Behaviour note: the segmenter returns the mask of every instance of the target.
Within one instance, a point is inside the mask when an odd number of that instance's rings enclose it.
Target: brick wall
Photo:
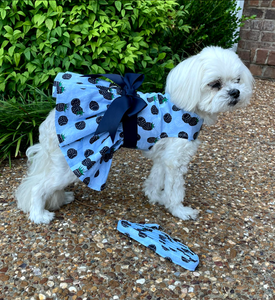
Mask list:
[[[256,19],[247,21],[240,31],[240,40],[238,44],[238,49],[237,51],[240,57],[249,68],[254,76],[264,78],[275,79],[275,0],[244,0],[244,8],[243,15],[248,16],[256,15]]]

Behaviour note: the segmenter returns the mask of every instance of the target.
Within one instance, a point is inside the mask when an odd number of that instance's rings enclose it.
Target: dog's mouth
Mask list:
[[[239,101],[239,99],[234,99],[230,101],[228,105],[232,107],[236,105]]]

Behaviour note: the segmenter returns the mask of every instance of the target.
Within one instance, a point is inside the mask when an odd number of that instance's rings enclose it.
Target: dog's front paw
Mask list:
[[[37,224],[41,224],[41,223],[45,224],[49,224],[53,219],[55,215],[53,212],[49,212],[48,210],[43,210],[42,213],[39,214],[30,212],[29,218],[30,220]]]
[[[179,205],[177,206],[167,208],[169,209],[169,210],[174,216],[179,218],[183,220],[188,220],[192,219],[194,220],[197,218],[199,211],[195,209],[193,209],[189,207],[184,207],[183,205]]]

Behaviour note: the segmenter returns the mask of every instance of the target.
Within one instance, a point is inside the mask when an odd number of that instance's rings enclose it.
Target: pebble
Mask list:
[[[139,279],[135,281],[137,282],[136,283],[140,284],[144,284],[145,283],[145,279]]]
[[[63,289],[66,289],[68,286],[68,284],[66,283],[60,283],[60,287]]]

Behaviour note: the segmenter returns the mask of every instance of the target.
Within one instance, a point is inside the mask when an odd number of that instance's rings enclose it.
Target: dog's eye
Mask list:
[[[218,80],[219,81],[215,81],[208,84],[211,88],[215,88],[219,90],[221,89],[222,85],[220,81]]]
[[[240,77],[238,77],[235,82],[235,83],[239,83],[240,81]]]

